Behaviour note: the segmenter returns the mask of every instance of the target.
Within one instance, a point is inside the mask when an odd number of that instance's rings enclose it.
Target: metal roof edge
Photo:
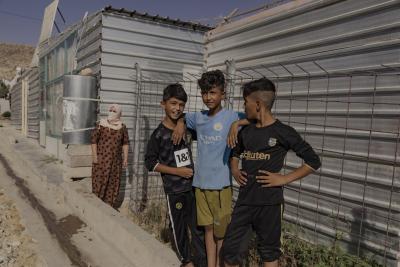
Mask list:
[[[236,34],[259,26],[259,25],[274,21],[281,20],[288,17],[296,15],[318,8],[338,2],[342,1],[344,0],[296,0],[280,5],[274,7],[270,9],[265,10],[253,15],[231,22],[226,23],[219,26],[214,29],[209,31],[206,35],[207,42],[213,41]]]
[[[39,58],[43,57],[45,55],[56,47],[62,42],[66,39],[75,31],[79,29],[84,22],[81,18],[79,21],[69,26],[63,31],[57,35],[50,38],[44,41],[38,45],[39,47]],[[102,12],[101,10],[95,12],[87,17],[87,21],[98,15]]]
[[[213,27],[208,26],[197,23],[187,21],[183,21],[178,19],[172,19],[168,17],[164,17],[159,15],[149,15],[147,12],[145,13],[138,12],[137,10],[128,10],[124,8],[119,9],[115,8],[110,5],[105,7],[102,11],[103,13],[107,13],[134,18],[141,19],[149,21],[157,22],[169,25],[181,27],[195,31],[206,32],[213,29]]]

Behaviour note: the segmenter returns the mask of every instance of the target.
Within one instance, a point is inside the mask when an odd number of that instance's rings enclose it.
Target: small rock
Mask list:
[[[21,242],[17,240],[13,240],[10,244],[11,246],[15,248],[20,246]]]
[[[7,254],[11,254],[12,252],[12,247],[8,245],[7,245],[6,249],[5,249]]]

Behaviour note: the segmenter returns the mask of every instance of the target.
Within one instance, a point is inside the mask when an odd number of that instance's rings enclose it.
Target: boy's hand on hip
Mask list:
[[[92,158],[92,162],[93,164],[97,164],[98,163],[98,159],[97,155],[93,155]]]
[[[128,164],[128,160],[126,159],[124,159],[123,162],[123,168],[127,168]]]
[[[246,185],[247,181],[247,173],[238,169],[239,170],[234,170],[233,169],[232,174],[236,181],[240,186],[242,186]]]
[[[172,134],[172,140],[174,145],[175,145],[179,144],[184,137],[184,136],[186,132],[186,127],[183,121],[179,120],[178,120],[177,124]]]
[[[237,122],[233,122],[235,123],[232,123],[229,131],[227,139],[227,143],[228,147],[233,148],[235,147],[238,141],[237,140],[239,126]]]
[[[256,181],[261,184],[262,187],[271,187],[282,186],[288,183],[286,177],[287,176],[282,175],[279,173],[274,173],[262,170],[259,170],[259,174],[260,173],[265,175],[257,175],[256,177]]]
[[[193,175],[193,170],[191,168],[183,167],[179,167],[177,168],[176,169],[176,175],[182,177],[187,178],[187,179],[192,177]]]

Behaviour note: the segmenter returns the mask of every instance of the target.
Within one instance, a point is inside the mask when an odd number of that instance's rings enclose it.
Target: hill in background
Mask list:
[[[35,48],[31,46],[26,45],[12,44],[0,43],[0,80],[4,79],[9,80],[13,79],[15,75],[16,71],[16,67],[20,67],[24,68],[30,65]]]

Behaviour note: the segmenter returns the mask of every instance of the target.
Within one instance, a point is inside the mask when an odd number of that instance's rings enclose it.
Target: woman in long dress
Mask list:
[[[114,104],[108,108],[109,113],[107,119],[102,119],[97,124],[91,135],[92,153],[93,162],[92,167],[92,192],[105,202],[114,208],[118,208],[115,206],[119,193],[120,183],[120,179],[122,172],[122,168],[127,168],[129,140],[126,125],[121,122],[121,106]]]

